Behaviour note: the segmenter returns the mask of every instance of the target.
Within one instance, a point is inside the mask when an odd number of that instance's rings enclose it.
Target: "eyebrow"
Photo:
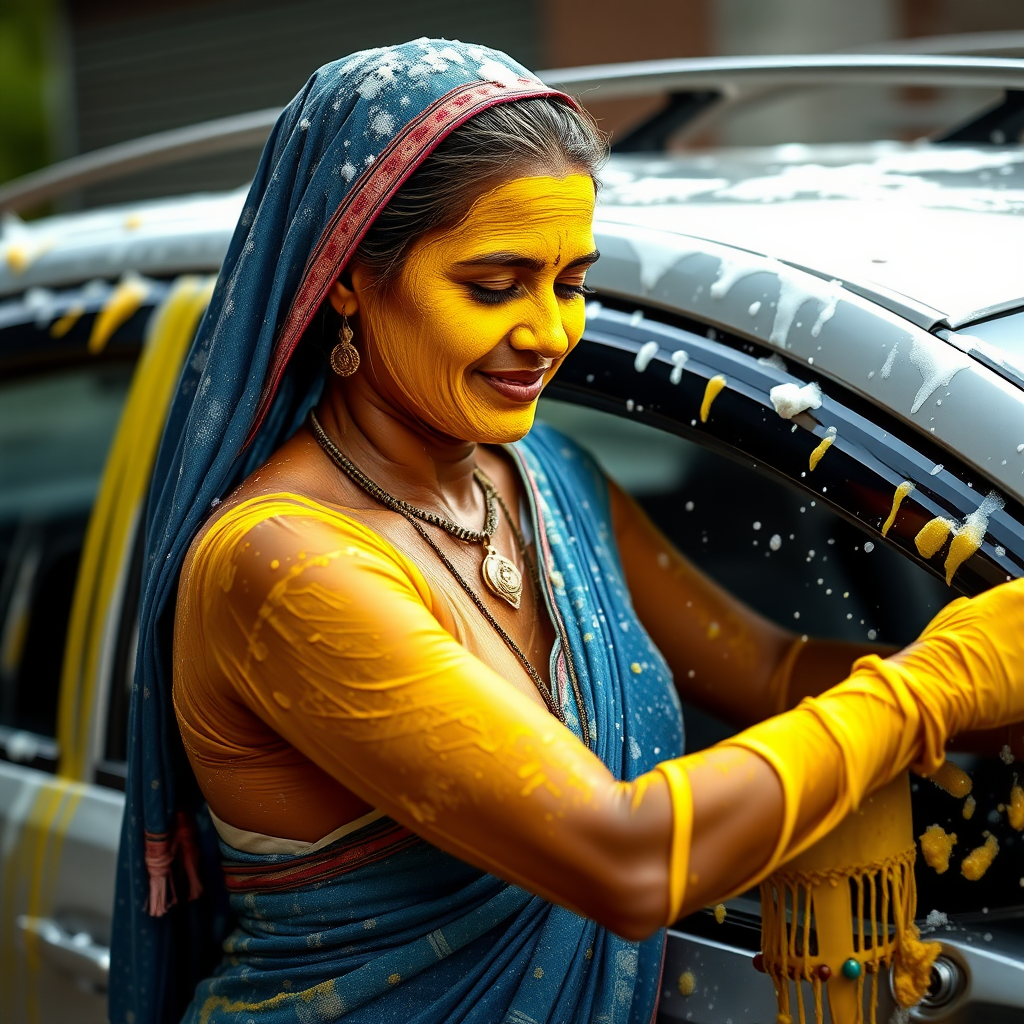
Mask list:
[[[543,270],[546,265],[545,261],[510,251],[501,251],[482,255],[459,263],[455,265],[459,267],[500,266],[522,268],[537,271]],[[600,258],[600,252],[595,250],[571,261],[562,269],[563,271],[593,264]]]

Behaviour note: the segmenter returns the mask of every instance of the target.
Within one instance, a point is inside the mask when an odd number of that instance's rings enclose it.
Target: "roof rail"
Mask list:
[[[699,58],[648,61],[559,69],[541,73],[546,83],[590,99],[610,99],[655,93],[715,89],[730,94],[751,89],[830,84],[878,84],[936,86],[966,86],[1006,89],[1024,89],[1024,60],[975,57],[844,53],[840,54],[787,55]]]
[[[1024,57],[1024,31],[992,31],[920,37],[905,39],[889,40],[845,48],[839,52],[852,53],[881,53],[977,56],[1000,57]]]
[[[579,95],[585,100],[601,100],[661,93],[713,93],[730,99],[748,91],[827,84],[889,84],[981,87],[1024,91],[1024,59],[847,53],[843,54],[690,58],[555,69],[539,73],[545,83]],[[139,171],[194,158],[262,146],[280,111],[272,108],[159,133],[84,154],[0,185],[0,213],[14,213],[75,190]],[[709,103],[698,103],[695,108],[702,109]]]

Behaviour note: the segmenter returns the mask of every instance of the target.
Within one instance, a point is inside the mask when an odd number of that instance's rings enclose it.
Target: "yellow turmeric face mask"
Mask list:
[[[378,382],[410,414],[444,436],[470,441],[505,443],[524,437],[532,425],[540,391],[579,340],[584,326],[583,282],[587,268],[597,258],[592,230],[595,194],[591,177],[577,173],[562,179],[543,176],[514,179],[481,196],[458,226],[428,233],[413,244],[393,288],[364,290],[360,298],[361,324],[372,364],[379,357]]]

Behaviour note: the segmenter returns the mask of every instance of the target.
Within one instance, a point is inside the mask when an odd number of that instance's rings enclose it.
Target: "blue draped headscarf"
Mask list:
[[[120,848],[112,948],[110,1019],[115,1024],[162,1024],[176,1020],[200,975],[210,968],[204,957],[222,914],[215,855],[195,859],[196,831],[192,816],[201,799],[182,750],[171,703],[171,631],[178,578],[188,546],[212,507],[293,433],[317,399],[323,381],[305,379],[290,357],[329,289],[384,205],[446,135],[477,113],[502,102],[552,96],[572,105],[572,99],[546,87],[502,52],[452,41],[420,39],[406,44],[361,52],[319,68],[281,115],[268,140],[209,307],[183,368],[156,462],[146,518],[145,561],[136,667],[130,706],[126,806]],[[174,902],[173,882],[184,885],[174,859],[184,851],[191,895],[208,890],[200,900]],[[148,910],[171,909],[158,917]]]

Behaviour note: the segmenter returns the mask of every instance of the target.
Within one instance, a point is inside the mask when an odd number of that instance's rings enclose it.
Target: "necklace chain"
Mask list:
[[[393,496],[369,478],[348,459],[326,433],[311,410],[310,423],[315,439],[336,465],[369,494],[383,505],[403,516],[436,554],[477,608],[527,672],[551,713],[564,725],[566,720],[551,691],[517,643],[495,618],[487,606],[452,562],[422,526],[420,520],[442,528],[458,539],[473,543],[488,543],[496,530],[496,504],[500,507],[515,535],[516,541],[533,583],[535,598],[540,598],[540,583],[537,567],[527,553],[525,539],[510,514],[508,507],[495,486],[478,467],[474,471],[474,479],[484,492],[488,511],[484,532],[469,530],[442,517]]]
[[[422,509],[387,492],[349,460],[326,433],[312,410],[310,416],[311,427],[316,439],[337,465],[355,482],[369,494],[390,510],[406,514],[441,528],[458,539],[469,543],[488,544],[497,530],[497,489],[479,468],[474,468],[474,480],[484,494],[486,509],[485,525],[483,531],[477,531],[461,526],[438,514]]]

